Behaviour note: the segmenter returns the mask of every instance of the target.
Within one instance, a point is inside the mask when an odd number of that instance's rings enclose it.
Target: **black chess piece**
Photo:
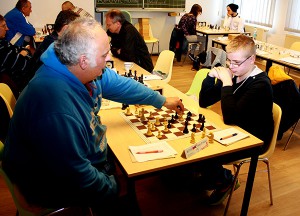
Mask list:
[[[196,124],[193,124],[193,127],[191,131],[194,132],[196,132]]]
[[[176,111],[175,116],[174,118],[177,119],[179,118],[178,113]]]
[[[168,123],[167,128],[171,129],[169,128],[173,127],[171,125],[171,120],[168,120]]]
[[[200,130],[203,131],[205,124],[205,120],[201,122],[201,125]]]
[[[172,122],[170,123],[175,123],[175,116],[173,114],[170,121]]]
[[[189,111],[187,114],[186,120],[189,121],[191,120],[192,113]]]
[[[122,110],[124,110],[128,107],[130,106],[127,104],[122,103]]]
[[[199,114],[199,117],[197,121],[200,123],[201,123],[202,119],[202,114]]]
[[[184,134],[188,134],[189,133],[188,126],[188,121],[185,121],[185,127],[183,131]]]

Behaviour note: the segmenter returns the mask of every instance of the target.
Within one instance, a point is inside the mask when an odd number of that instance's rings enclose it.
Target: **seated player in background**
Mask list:
[[[5,83],[10,87],[17,99],[20,93],[27,84],[30,78],[28,71],[29,67],[29,63],[31,56],[30,52],[27,48],[21,47],[16,46],[11,44],[7,41],[5,39],[6,34],[9,29],[6,24],[5,18],[0,14],[0,82]]]
[[[223,26],[226,30],[227,27],[230,31],[231,30],[237,31],[243,33],[244,31],[244,20],[238,15],[237,11],[239,7],[238,5],[232,3],[227,5],[227,14],[225,17],[224,21]]]
[[[4,150],[3,168],[11,179],[20,189],[28,201],[48,208],[55,207],[78,206],[90,206],[101,215],[117,215],[117,209],[118,185],[116,180],[113,159],[107,144],[106,133],[106,126],[101,124],[101,117],[97,115],[101,106],[102,98],[128,104],[145,104],[152,105],[157,108],[164,106],[181,114],[184,109],[182,102],[178,97],[167,98],[136,81],[119,75],[114,71],[105,67],[106,63],[110,58],[110,46],[108,36],[97,21],[91,18],[79,18],[71,22],[59,39],[50,45],[41,57],[43,64],[36,73],[21,95],[15,108]]]
[[[116,9],[112,9],[106,13],[106,27],[108,36],[111,37],[111,51],[113,55],[120,59],[124,61],[134,62],[149,72],[152,72],[154,67],[148,48],[142,36],[132,24],[127,21],[121,11]]]
[[[6,36],[6,40],[13,44],[17,46],[25,46],[33,42],[33,38],[32,38],[35,34],[36,33],[35,29],[33,25],[29,23],[26,17],[30,16],[30,14],[32,11],[31,2],[27,0],[18,0],[18,1],[15,7],[4,16],[6,20],[9,29]],[[33,46],[32,49],[34,48]],[[33,50],[32,53],[33,55]]]
[[[62,5],[62,11],[69,10],[75,12],[77,14],[81,17],[93,17],[92,15],[83,9],[73,5],[73,3],[69,1],[65,1]]]
[[[221,100],[221,106],[224,123],[230,125],[237,125],[265,142],[261,150],[261,154],[267,149],[270,143],[274,129],[272,112],[273,102],[273,95],[271,83],[266,73],[264,72],[255,65],[256,49],[255,42],[249,37],[244,35],[240,35],[231,40],[226,47],[228,68],[222,67],[216,67],[211,70],[203,82],[199,97],[199,103],[201,107],[207,107]],[[230,170],[224,169],[220,163],[205,167],[208,169],[203,170],[203,178],[207,177],[210,182],[215,182],[216,186],[214,191],[210,197],[210,204],[220,204],[227,196],[232,186],[232,181],[233,177]]]
[[[31,76],[33,76],[37,70],[42,64],[41,60],[40,62],[40,57],[45,51],[49,46],[51,44],[58,39],[58,35],[59,37],[67,27],[69,23],[79,17],[79,15],[74,12],[70,10],[64,10],[66,11],[62,11],[58,14],[54,24],[54,30],[51,34],[46,36],[43,41],[36,50],[30,63],[31,65]]]

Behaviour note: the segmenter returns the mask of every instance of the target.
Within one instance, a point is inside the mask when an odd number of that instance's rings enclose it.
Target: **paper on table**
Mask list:
[[[151,80],[162,80],[162,77],[161,77],[157,75],[144,75],[144,81]]]
[[[162,142],[158,142],[144,145],[138,146],[129,146],[129,149],[132,154],[138,163],[139,162],[143,162],[152,160],[168,158],[175,157],[175,155],[178,153],[165,141],[160,141]],[[144,152],[157,151],[155,150],[159,151],[162,150],[162,152],[155,153],[151,153],[137,154],[137,152]]]
[[[122,106],[122,104],[120,103],[105,99],[102,98],[101,107],[102,110],[106,109],[121,108]]]
[[[243,139],[249,137],[249,134],[244,133],[235,128],[229,128],[227,129],[221,130],[214,133],[214,139],[218,142],[224,145],[229,145],[233,143]],[[233,136],[232,136],[233,134],[237,134]]]
[[[300,59],[298,58],[288,57],[284,57],[286,58],[282,58],[279,60],[294,64],[299,65],[300,63]]]

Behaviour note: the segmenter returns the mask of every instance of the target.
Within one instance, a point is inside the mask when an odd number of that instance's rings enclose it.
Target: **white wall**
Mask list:
[[[133,23],[137,22],[137,18],[148,17],[150,18],[150,22],[154,36],[160,38],[160,50],[168,49],[169,45],[170,35],[174,25],[178,23],[180,17],[169,17],[166,12],[162,12],[154,11],[150,12],[130,11],[133,18]],[[53,0],[49,1],[41,0],[31,0],[32,4],[32,13],[28,20],[37,28],[41,28],[48,23],[54,23],[57,15],[61,9],[61,4],[66,0]],[[277,0],[276,2],[274,26],[267,34],[266,40],[271,43],[282,46],[284,45],[286,31],[284,31],[285,17],[287,9],[286,0]],[[223,0],[186,0],[186,8],[185,12],[189,12],[192,5],[196,3],[201,5],[203,9],[203,14],[199,17],[199,21],[205,21],[209,24],[216,24],[220,25],[220,19],[222,7],[221,2]],[[72,0],[73,4],[84,9],[90,13],[96,15],[96,18],[100,19],[100,15],[95,13],[94,4],[94,0]],[[4,15],[15,6],[17,0],[0,0],[0,13]],[[182,11],[181,15],[185,13]]]

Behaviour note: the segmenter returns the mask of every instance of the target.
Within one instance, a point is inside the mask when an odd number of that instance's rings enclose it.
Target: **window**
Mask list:
[[[300,1],[298,0],[289,0],[287,13],[286,14],[286,21],[284,30],[287,31],[296,33],[300,33],[300,12],[299,14],[300,6]]]
[[[226,10],[226,6],[231,3],[233,3],[239,5],[239,7],[238,11],[242,18],[244,19],[245,23],[249,23],[267,27],[272,27],[274,14],[276,0],[250,0],[252,1],[246,0],[223,0],[222,17],[223,18],[224,18],[227,12]]]

